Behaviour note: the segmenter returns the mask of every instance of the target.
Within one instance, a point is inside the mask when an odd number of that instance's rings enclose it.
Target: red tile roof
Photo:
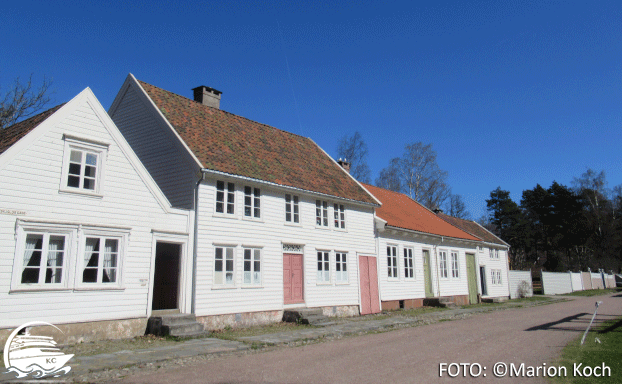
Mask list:
[[[480,241],[480,239],[448,223],[429,210],[406,195],[401,193],[391,191],[370,185],[364,184],[365,187],[378,199],[382,202],[382,206],[376,210],[376,215],[381,219],[386,221],[388,226],[421,232],[448,237]]]
[[[329,195],[372,204],[378,203],[349,176],[318,146],[310,139],[284,131],[214,108],[202,104],[143,82],[139,81],[141,86],[205,168],[230,174],[242,176]]]
[[[439,212],[437,215],[449,223],[471,234],[480,238],[486,242],[505,246],[509,245],[480,225],[473,221],[458,218]]]
[[[61,104],[41,113],[31,117],[25,120],[0,130],[0,154],[1,154],[44,121],[61,107],[65,104]]]

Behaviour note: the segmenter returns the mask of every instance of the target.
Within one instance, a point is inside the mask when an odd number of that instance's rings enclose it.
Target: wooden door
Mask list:
[[[466,254],[467,272],[469,299],[470,304],[477,304],[477,282],[475,256],[474,254]]]
[[[430,255],[429,250],[422,250],[423,259],[424,273],[424,278],[425,296],[428,298],[433,296],[431,274]]]
[[[178,309],[179,276],[180,272],[180,261],[181,245],[161,242],[156,242],[156,249],[155,266],[153,286],[152,310]]]
[[[361,300],[361,315],[375,313],[379,313],[380,310],[376,262],[376,257],[366,256],[359,256],[359,265]]]
[[[293,304],[304,303],[303,292],[303,255],[299,254],[283,254],[283,271],[284,293],[284,304]]]

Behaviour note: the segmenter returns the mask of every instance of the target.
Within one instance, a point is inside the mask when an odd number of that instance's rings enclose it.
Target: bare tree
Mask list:
[[[51,85],[51,81],[44,78],[42,85],[37,89],[33,88],[32,79],[32,74],[28,79],[26,83],[21,83],[19,78],[15,79],[14,83],[2,97],[0,101],[0,129],[5,128],[21,120],[32,116],[41,110],[50,100],[48,92]]]
[[[357,130],[353,136],[345,136],[340,139],[338,146],[338,156],[351,163],[350,174],[356,179],[361,182],[368,183],[370,182],[370,170],[366,160],[368,152],[368,148],[361,135]]]
[[[471,216],[469,211],[467,211],[466,206],[463,200],[461,195],[457,194],[450,194],[449,198],[446,204],[446,212],[451,216],[456,217],[461,219],[470,220]]]
[[[390,183],[395,187],[399,187],[401,192],[407,193],[410,197],[431,209],[435,209],[440,207],[450,195],[450,188],[446,181],[447,177],[447,172],[441,170],[436,161],[436,153],[432,148],[432,144],[424,145],[420,142],[405,145],[405,152],[401,158],[392,159],[389,166],[381,171],[381,176],[386,176],[379,181],[385,180],[390,175],[399,180],[399,184],[394,181]]]
[[[389,166],[381,170],[379,176],[375,181],[375,185],[382,188],[397,192],[402,192],[403,190],[402,183],[399,175],[400,173],[399,168],[401,160],[400,158],[395,158],[390,161]]]

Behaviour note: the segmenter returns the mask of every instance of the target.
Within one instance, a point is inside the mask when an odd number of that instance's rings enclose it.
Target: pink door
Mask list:
[[[283,254],[283,270],[284,292],[284,304],[289,304],[304,303],[303,294],[303,280],[302,255],[298,254]]]
[[[376,258],[369,256],[360,256],[359,259],[360,279],[361,299],[361,314],[363,315],[373,313],[379,313],[380,311],[376,263]]]

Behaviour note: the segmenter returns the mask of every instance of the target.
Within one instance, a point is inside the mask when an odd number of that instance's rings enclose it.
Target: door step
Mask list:
[[[147,326],[147,334],[153,334],[159,336],[192,337],[200,336],[205,334],[204,326],[196,321],[196,316],[191,314],[158,314],[149,318]]]
[[[423,304],[424,306],[428,306],[444,308],[455,308],[458,306],[448,297],[442,297],[438,298],[428,298],[424,299]]]
[[[285,322],[290,322],[303,324],[307,324],[319,326],[325,326],[335,324],[335,323],[330,321],[328,317],[324,316],[321,308],[298,308],[294,309],[289,309],[284,311],[283,320]]]

